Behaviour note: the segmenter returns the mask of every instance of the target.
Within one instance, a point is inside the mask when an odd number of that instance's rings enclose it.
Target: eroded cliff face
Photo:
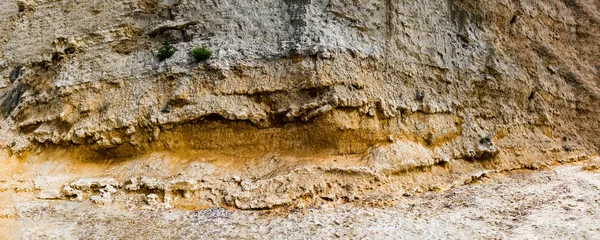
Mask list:
[[[69,200],[143,207],[177,207],[194,209],[215,206],[229,206],[242,209],[260,209],[357,200],[374,201],[387,196],[442,189],[474,181],[490,172],[532,168],[592,158],[600,151],[600,2],[596,0],[533,1],[507,0],[425,0],[403,1],[377,0],[267,0],[245,1],[221,0],[117,0],[113,1],[45,0],[5,0],[0,3],[0,92],[2,164],[0,186],[5,205],[1,216],[14,219],[17,203],[28,198]],[[154,55],[165,39],[179,51],[162,63]],[[205,45],[214,52],[209,60],[197,63],[190,54],[192,47]]]

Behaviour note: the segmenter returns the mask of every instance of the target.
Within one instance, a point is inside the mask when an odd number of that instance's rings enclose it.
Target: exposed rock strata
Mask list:
[[[160,0],[74,1],[30,0],[7,0],[0,2],[0,49],[0,109],[2,113],[0,144],[4,149],[4,191],[33,192],[43,199],[91,200],[100,204],[126,198],[122,194],[141,194],[150,200],[174,206],[201,206],[224,205],[245,209],[341,200],[441,189],[475,179],[483,173],[523,168],[538,168],[556,163],[587,159],[600,151],[600,47],[599,40],[600,2],[592,0],[568,1],[451,0],[447,1],[325,0],[196,1]],[[172,58],[160,63],[153,55],[165,39],[179,49]],[[197,64],[189,54],[192,47],[204,44],[215,52],[210,60]]]

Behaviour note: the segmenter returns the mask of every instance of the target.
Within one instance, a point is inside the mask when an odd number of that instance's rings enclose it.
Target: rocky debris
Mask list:
[[[73,203],[62,201],[46,201],[15,195],[18,205],[0,205],[0,220],[4,224],[13,220],[20,225],[0,224],[0,231],[13,233],[27,239],[35,239],[47,237],[84,239],[98,237],[119,239],[186,238],[254,238],[262,239],[297,238],[338,238],[383,239],[462,238],[466,236],[480,239],[511,238],[525,238],[596,239],[600,237],[597,224],[600,220],[599,197],[596,193],[600,182],[600,173],[581,171],[579,164],[558,166],[542,171],[521,171],[505,173],[490,173],[485,181],[448,190],[404,197],[400,196],[391,196],[336,205],[329,204],[316,208],[275,209],[268,211],[238,211],[221,207],[213,207],[206,209],[181,209],[96,206],[89,204],[80,204],[75,207]],[[109,229],[112,231],[99,231],[99,229]]]

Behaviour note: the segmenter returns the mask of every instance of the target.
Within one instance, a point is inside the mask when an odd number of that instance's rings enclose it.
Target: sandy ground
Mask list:
[[[334,238],[349,239],[600,239],[600,172],[582,171],[582,164],[561,166],[541,171],[517,171],[504,174],[494,174],[475,184],[462,186],[440,193],[429,193],[386,200],[383,207],[363,202],[326,206],[316,209],[308,209],[265,211],[234,211],[218,208],[199,211],[189,211],[174,209],[139,210],[108,205],[104,206],[66,201],[44,201],[34,200],[17,203],[17,220],[12,235],[24,239],[330,239]]]

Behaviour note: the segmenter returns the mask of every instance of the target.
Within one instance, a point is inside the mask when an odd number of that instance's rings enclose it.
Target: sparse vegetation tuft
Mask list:
[[[159,60],[159,61],[163,61],[171,57],[177,50],[167,41],[166,40],[163,44],[163,45],[158,51],[157,55],[156,55]]]
[[[192,55],[196,61],[200,62],[208,59],[212,56],[212,51],[207,48],[203,45],[200,47],[194,47],[192,50]]]

